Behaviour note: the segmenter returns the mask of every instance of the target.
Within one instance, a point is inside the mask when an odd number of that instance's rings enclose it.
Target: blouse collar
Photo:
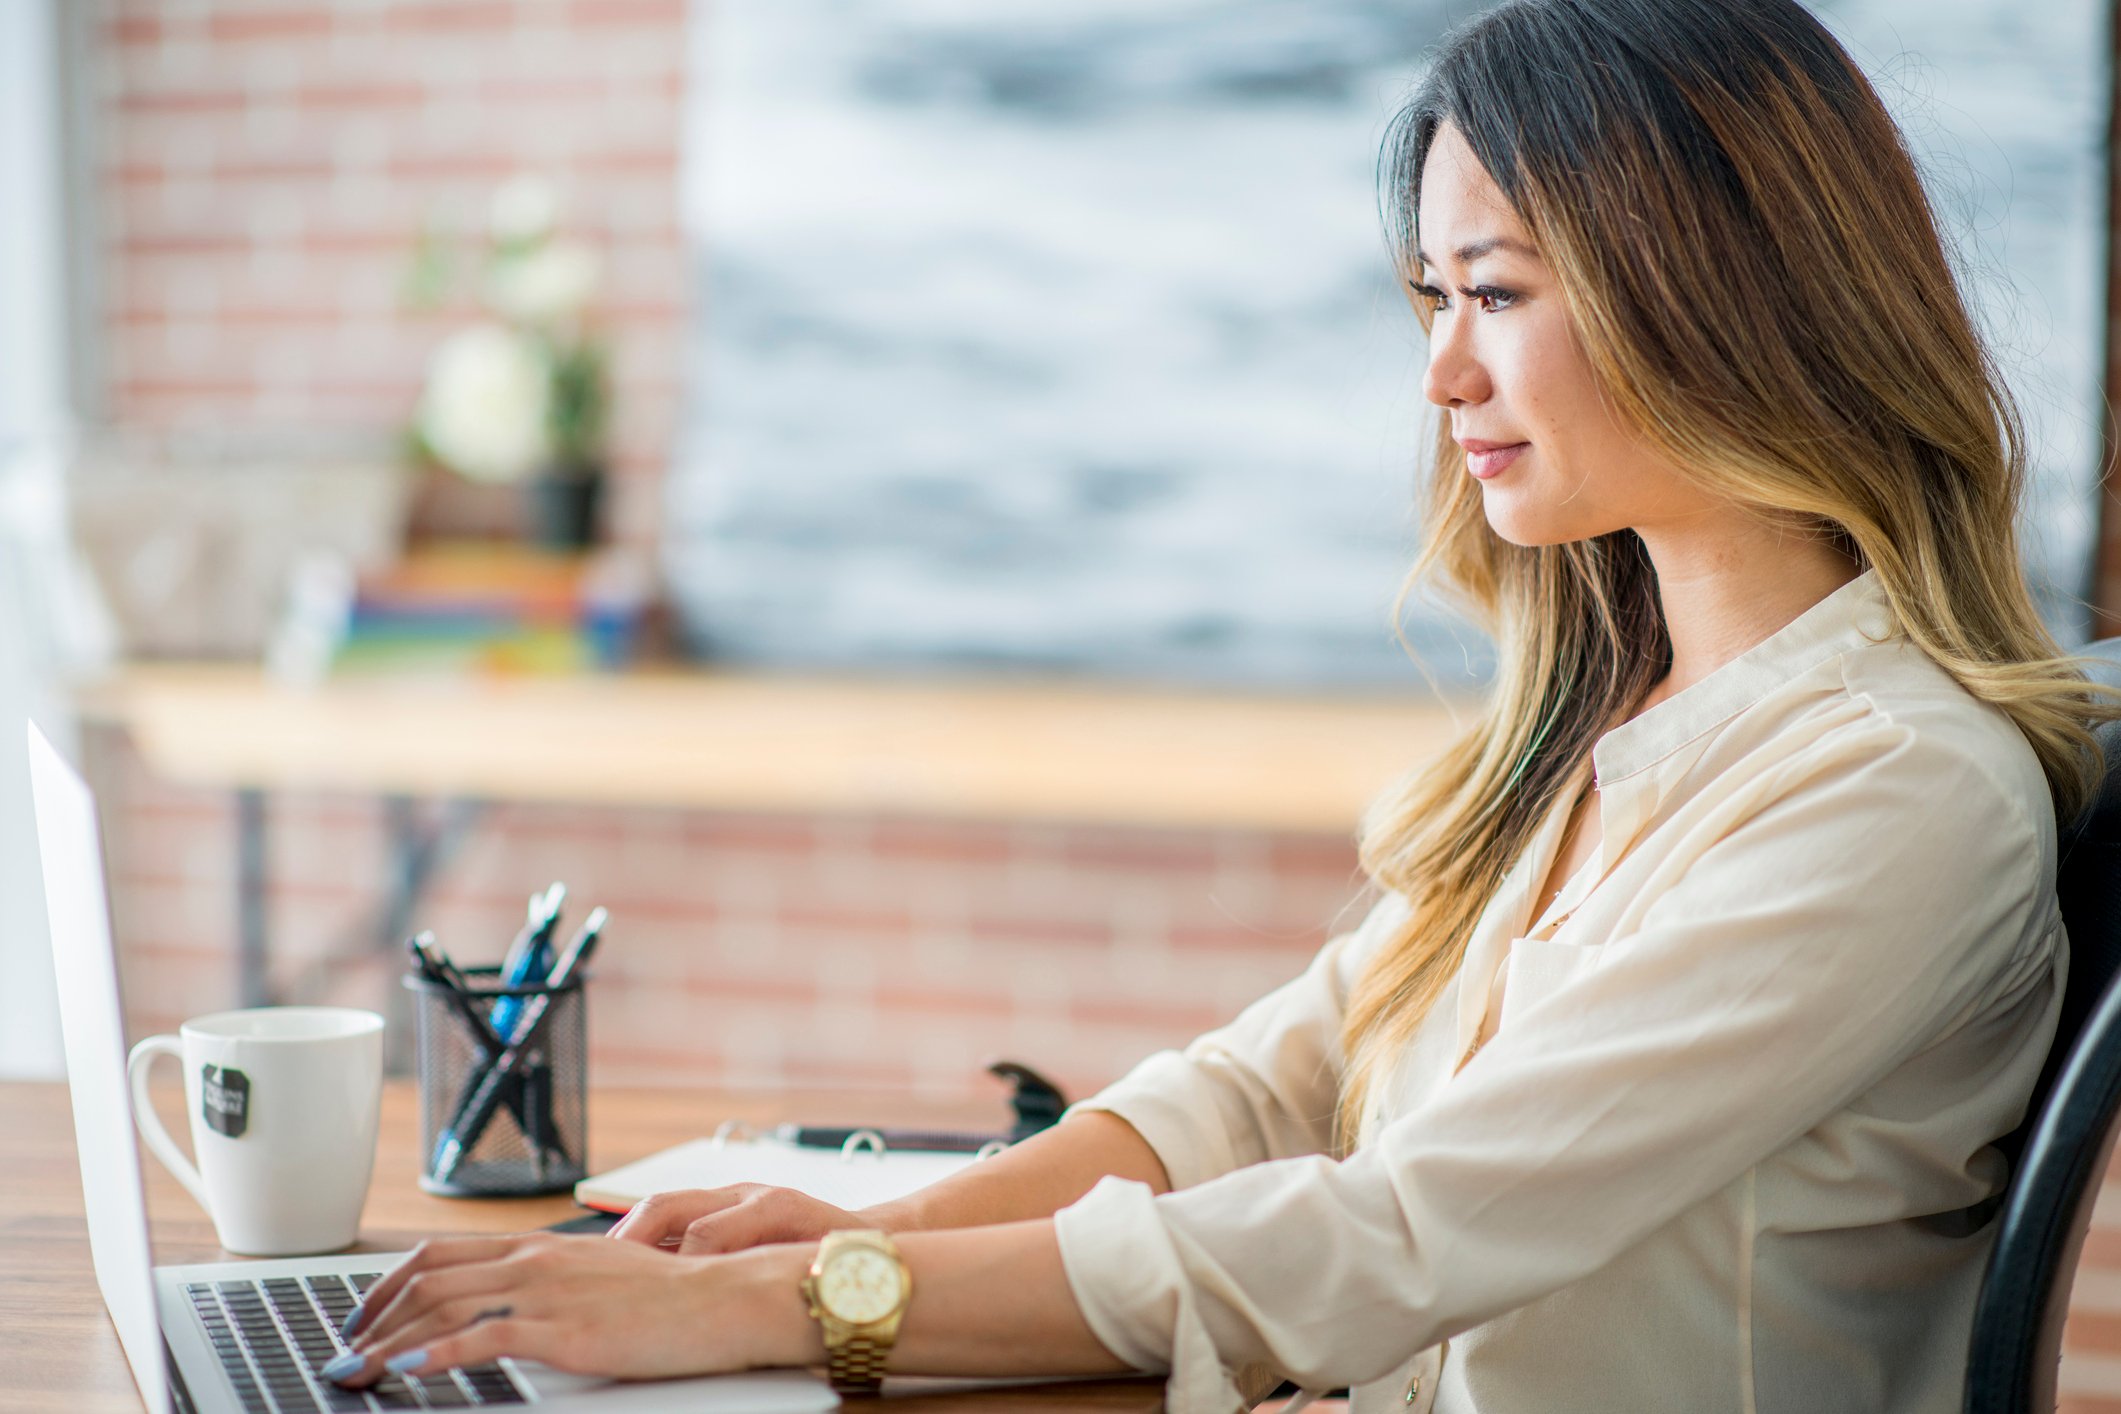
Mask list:
[[[1874,568],[1867,568],[1758,644],[1600,737],[1593,749],[1594,776],[1600,790],[1642,772],[1745,711],[1793,679],[1844,652],[1891,638],[1898,629]]]

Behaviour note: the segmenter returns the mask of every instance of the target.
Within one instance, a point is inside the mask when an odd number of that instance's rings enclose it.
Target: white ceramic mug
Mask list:
[[[373,1166],[380,1108],[383,1017],[371,1011],[327,1007],[271,1007],[209,1014],[183,1023],[179,1035],[144,1038],[130,1051],[128,1070],[134,1115],[149,1148],[206,1209],[226,1251],[248,1256],[292,1256],[341,1250],[355,1241]],[[171,1138],[149,1102],[146,1079],[155,1056],[176,1055],[182,1066],[196,1168]]]

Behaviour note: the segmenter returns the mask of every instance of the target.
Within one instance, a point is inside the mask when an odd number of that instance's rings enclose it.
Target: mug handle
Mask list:
[[[150,1150],[211,1216],[212,1210],[200,1172],[172,1139],[149,1101],[147,1080],[153,1059],[165,1053],[182,1061],[182,1045],[179,1037],[165,1034],[145,1038],[133,1047],[128,1057],[127,1068],[134,1116],[137,1125]]]

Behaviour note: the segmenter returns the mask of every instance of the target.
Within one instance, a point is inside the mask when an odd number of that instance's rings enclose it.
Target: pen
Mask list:
[[[424,931],[408,940],[408,948],[421,975],[444,992],[465,1023],[473,1038],[490,1060],[506,1044],[495,1032],[486,1017],[481,1014],[466,990],[466,984],[451,962],[436,946],[434,934],[430,931]]]
[[[1017,1119],[1008,1133],[996,1134],[946,1130],[888,1129],[871,1126],[816,1126],[789,1124],[779,1126],[772,1132],[781,1141],[805,1147],[842,1148],[853,1135],[865,1130],[877,1134],[887,1149],[975,1153],[992,1142],[1016,1143],[1056,1123],[1066,1108],[1065,1098],[1053,1082],[1021,1062],[1003,1059],[990,1063],[985,1069],[1014,1087],[1012,1105]]]
[[[856,1133],[874,1133],[890,1151],[976,1152],[990,1143],[1009,1143],[1009,1135],[998,1133],[879,1128],[863,1126],[836,1127],[783,1124],[771,1131],[776,1139],[803,1147],[839,1149]]]
[[[608,911],[600,905],[591,912],[542,985],[546,990],[531,998],[524,1007],[515,1032],[508,1039],[510,1046],[521,1045],[532,1036],[551,1002],[553,993],[565,987],[581,964],[594,951],[608,917]]]
[[[521,1091],[517,1074],[524,1051],[511,1045],[501,1052],[494,1062],[476,1076],[458,1110],[467,1117],[461,1125],[454,1123],[439,1136],[431,1168],[437,1181],[448,1182],[462,1158],[481,1133],[505,1094],[511,1090]]]
[[[564,883],[554,881],[541,895],[533,895],[527,908],[525,924],[512,942],[502,965],[501,980],[504,986],[518,987],[530,984],[548,965],[551,935],[557,926],[566,891]],[[504,1038],[512,1034],[523,1005],[521,997],[503,997],[493,1007],[495,1031]]]

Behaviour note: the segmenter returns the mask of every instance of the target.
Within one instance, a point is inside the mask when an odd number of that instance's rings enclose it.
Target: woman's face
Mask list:
[[[1426,158],[1417,217],[1421,261],[1416,296],[1434,311],[1424,395],[1447,412],[1451,434],[1466,449],[1469,469],[1479,478],[1486,517],[1498,535],[1521,546],[1574,542],[1628,527],[1646,529],[1709,510],[1710,503],[1618,419],[1600,395],[1555,280],[1520,221],[1455,126],[1439,129]]]

